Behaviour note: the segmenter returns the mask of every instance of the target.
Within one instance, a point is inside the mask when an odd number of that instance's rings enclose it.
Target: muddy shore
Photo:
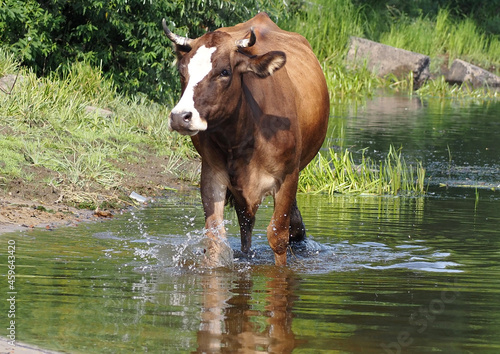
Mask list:
[[[102,217],[97,215],[91,210],[80,210],[68,206],[51,203],[34,202],[29,200],[17,198],[8,199],[5,197],[0,197],[0,233],[4,233],[37,228],[53,229],[64,226],[75,226],[81,222],[90,221],[95,221]]]
[[[114,209],[93,210],[85,209],[79,209],[66,202],[66,198],[62,198],[63,192],[58,190],[43,181],[53,175],[53,171],[48,171],[42,168],[36,168],[31,181],[19,180],[4,181],[0,179],[2,189],[0,189],[0,233],[11,232],[36,228],[44,228],[51,229],[68,226],[75,226],[82,222],[104,220],[110,218],[115,214],[138,203],[128,198],[129,193],[134,192],[146,197],[156,197],[164,194],[166,189],[175,190],[181,192],[198,188],[192,182],[180,181],[178,177],[165,171],[166,158],[150,154],[146,159],[136,163],[123,163],[119,168],[125,172],[121,185],[120,191],[113,192],[121,202],[116,203]],[[96,196],[102,195],[103,201],[111,192],[105,189],[92,191]],[[195,159],[184,168],[195,170],[199,168],[199,162]]]

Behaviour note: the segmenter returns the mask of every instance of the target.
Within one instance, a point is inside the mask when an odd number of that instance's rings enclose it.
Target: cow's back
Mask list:
[[[325,78],[320,65],[308,42],[302,35],[282,30],[264,13],[260,13],[247,22],[231,27],[222,28],[218,30],[228,33],[235,39],[242,39],[249,35],[251,29],[253,29],[257,39],[256,43],[252,48],[252,54],[258,55],[273,51],[282,51],[286,53],[287,61],[284,68],[287,72],[297,95],[295,99],[297,107],[297,113],[302,139],[302,152],[300,164],[300,169],[304,168],[313,158],[323,143],[326,133],[329,114],[329,97]]]

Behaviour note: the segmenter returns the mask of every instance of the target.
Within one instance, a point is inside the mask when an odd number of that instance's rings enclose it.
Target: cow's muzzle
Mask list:
[[[192,136],[197,134],[199,131],[207,130],[207,125],[206,121],[202,120],[199,116],[189,111],[185,111],[177,112],[172,111],[170,115],[170,128],[184,135],[188,135]]]

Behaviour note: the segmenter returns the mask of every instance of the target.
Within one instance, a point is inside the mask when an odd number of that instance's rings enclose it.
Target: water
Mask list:
[[[76,227],[0,235],[0,292],[7,297],[6,254],[9,239],[16,241],[16,339],[46,348],[73,353],[116,353],[139,352],[164,353],[194,352],[347,353],[422,353],[436,351],[448,353],[500,352],[500,196],[490,188],[500,182],[497,157],[500,144],[494,137],[500,120],[500,104],[461,105],[448,103],[436,113],[435,103],[394,98],[383,102],[384,111],[377,110],[377,100],[345,116],[333,118],[345,128],[344,146],[367,147],[373,157],[384,156],[390,144],[402,144],[405,158],[421,158],[433,179],[426,198],[354,196],[299,195],[298,201],[309,234],[307,243],[289,252],[289,266],[282,268],[273,267],[273,256],[264,234],[273,210],[269,199],[259,211],[253,241],[253,253],[247,257],[240,254],[236,217],[229,211],[226,225],[235,257],[233,265],[225,269],[208,270],[198,267],[203,251],[201,203],[197,194],[170,194],[150,207],[102,223],[82,224]],[[9,302],[0,301],[0,335],[7,336]]]
[[[498,133],[500,129],[500,103],[492,101],[479,104],[470,101],[422,100],[417,97],[386,96],[376,98],[359,107],[353,107],[349,115],[335,116],[330,127],[343,127],[346,136],[341,142],[331,138],[330,145],[343,145],[359,155],[363,149],[367,156],[380,159],[386,156],[391,144],[398,148],[403,146],[403,155],[410,161],[422,161],[432,185],[442,184],[450,186],[472,186],[480,188],[500,187],[500,167]]]

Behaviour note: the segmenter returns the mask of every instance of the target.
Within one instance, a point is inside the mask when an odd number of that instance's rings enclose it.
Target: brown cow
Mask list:
[[[225,237],[223,218],[224,205],[229,200],[234,205],[240,226],[242,251],[247,253],[251,246],[251,235],[258,207],[266,195],[274,196],[274,212],[267,230],[268,241],[274,253],[276,265],[286,265],[286,252],[290,241],[304,240],[305,230],[296,201],[296,195],[299,171],[305,167],[317,153],[325,138],[329,114],[329,97],[323,72],[306,39],[300,35],[282,30],[263,12],[247,22],[207,33],[194,40],[171,33],[163,19],[163,27],[166,34],[175,44],[182,87],[182,97],[170,114],[169,124],[172,129],[191,136],[194,145],[202,158],[201,194],[206,220],[205,231],[212,244],[206,260],[209,266],[220,265],[217,247]]]

